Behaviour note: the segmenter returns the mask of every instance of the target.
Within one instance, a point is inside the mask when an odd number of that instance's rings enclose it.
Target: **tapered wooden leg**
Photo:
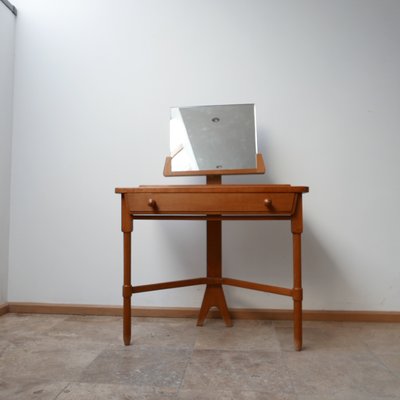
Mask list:
[[[216,278],[222,278],[222,251],[221,247],[222,243],[222,226],[221,221],[207,221],[207,277]],[[197,323],[198,326],[202,326],[207,315],[211,307],[217,307],[219,310],[226,326],[231,327],[232,325],[232,321],[230,317],[223,290],[222,285],[218,284],[219,285],[207,285]]]
[[[296,208],[291,220],[291,228],[293,239],[293,291],[294,311],[293,315],[294,323],[294,345],[296,350],[299,351],[302,349],[302,305],[303,295],[301,269],[301,234],[303,231],[302,206],[302,194],[296,194]]]
[[[125,345],[130,345],[131,341],[131,298],[132,294],[131,283],[131,232],[124,232],[124,275],[123,298],[123,337]]]
[[[293,289],[294,311],[294,341],[295,349],[299,352],[302,348],[302,293],[301,264],[301,233],[293,233]]]

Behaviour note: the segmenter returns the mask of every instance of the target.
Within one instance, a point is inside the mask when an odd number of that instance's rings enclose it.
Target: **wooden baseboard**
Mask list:
[[[111,316],[122,316],[122,307],[118,306],[108,306],[61,304],[35,303],[11,302],[11,303],[0,306],[0,315],[4,314],[8,312],[15,313],[65,314],[70,315],[88,315]],[[372,311],[357,311],[303,310],[303,319],[306,321],[337,321],[360,322],[400,322],[400,312]],[[198,318],[198,308],[164,308],[142,307],[132,307],[132,315],[138,317],[188,318]],[[283,320],[292,320],[292,310],[276,309],[230,309],[231,316],[235,319]],[[221,314],[216,310],[212,310],[208,316],[212,318],[219,318]]]
[[[9,305],[9,313],[14,313],[46,314],[55,314],[78,315],[87,315],[110,316],[122,316],[122,306],[102,306],[90,305],[68,304],[40,303],[11,302]]]
[[[6,302],[5,304],[0,304],[0,316],[5,314],[9,312],[9,306]]]

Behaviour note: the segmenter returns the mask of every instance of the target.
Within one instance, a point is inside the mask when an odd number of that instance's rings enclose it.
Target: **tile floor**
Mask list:
[[[400,324],[304,322],[304,352],[295,352],[292,347],[292,334],[291,321],[235,321],[234,328],[226,328],[220,320],[207,320],[204,327],[197,328],[193,319],[169,319],[133,318],[133,345],[124,347],[121,336],[122,324],[120,317],[7,314],[0,317],[0,400],[75,400],[79,399],[92,400],[158,400],[162,399],[199,400],[257,400],[345,400],[400,399]]]

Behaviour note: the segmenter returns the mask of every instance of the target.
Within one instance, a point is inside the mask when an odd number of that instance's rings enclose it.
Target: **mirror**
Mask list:
[[[171,108],[170,133],[171,171],[189,171],[243,169],[256,169],[257,142],[254,104],[236,104],[234,105],[222,105],[187,107]]]

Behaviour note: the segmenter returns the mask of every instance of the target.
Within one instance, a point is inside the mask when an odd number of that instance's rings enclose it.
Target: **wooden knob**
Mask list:
[[[156,208],[157,206],[156,201],[154,199],[150,198],[149,198],[148,202],[148,206],[153,207],[151,208]]]
[[[264,205],[268,208],[272,207],[272,200],[267,198],[265,199],[264,200]]]

